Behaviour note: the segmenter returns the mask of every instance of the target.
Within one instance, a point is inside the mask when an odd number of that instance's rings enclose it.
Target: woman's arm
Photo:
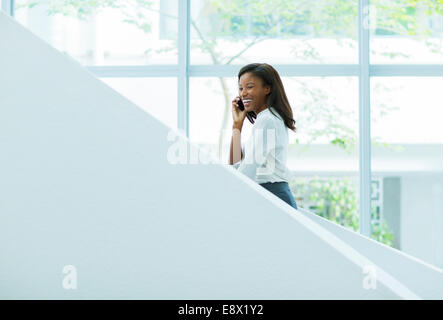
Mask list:
[[[232,101],[232,105],[233,127],[232,136],[230,148],[230,153],[229,164],[232,165],[236,163],[241,160],[243,156],[241,148],[241,132],[244,120],[246,116],[246,110],[241,111],[238,107],[238,101],[241,97],[237,97]]]
[[[232,136],[230,148],[230,155],[229,164],[232,165],[243,159],[243,154],[241,148],[241,135],[242,125],[237,124],[234,124],[233,127],[232,132]]]

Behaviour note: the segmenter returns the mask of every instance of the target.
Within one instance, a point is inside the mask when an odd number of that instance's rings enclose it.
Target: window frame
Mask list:
[[[370,44],[369,33],[369,28],[364,22],[368,20],[370,7],[369,0],[358,0],[358,64],[326,64],[316,65],[312,64],[272,65],[279,71],[280,75],[289,77],[318,76],[324,77],[333,76],[351,76],[359,78],[359,147],[360,213],[360,233],[370,238],[371,230],[371,173],[370,94],[370,83],[371,77],[390,77],[394,76],[413,77],[443,77],[443,65],[437,64],[370,64],[369,57]],[[97,77],[176,77],[178,102],[177,107],[177,122],[179,130],[189,137],[189,81],[191,77],[231,77],[237,73],[242,65],[190,65],[190,6],[191,0],[180,0],[178,10],[178,65],[103,66],[84,66]],[[1,9],[14,18],[14,0],[1,0]]]

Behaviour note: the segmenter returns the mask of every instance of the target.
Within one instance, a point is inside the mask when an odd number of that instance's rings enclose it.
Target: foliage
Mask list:
[[[356,38],[356,27],[352,20],[357,17],[357,0],[319,0],[314,2],[309,0],[290,1],[280,0],[246,1],[232,0],[213,0],[208,3],[216,10],[212,18],[219,20],[221,24],[214,24],[217,29],[212,35],[217,36],[226,35],[241,38],[245,36],[286,37],[305,35],[316,37],[328,37],[347,36]]]
[[[359,229],[359,224],[357,187],[351,179],[341,178],[303,178],[297,177],[297,179],[293,179],[289,184],[296,200],[298,206],[315,213],[318,215],[345,227],[357,232]],[[371,238],[392,247],[394,246],[394,237],[383,219],[380,224],[376,221],[372,220],[371,229]],[[375,215],[375,208],[372,208],[372,215]]]
[[[385,244],[389,246],[394,247],[394,236],[390,231],[387,225],[385,220],[382,220],[381,224],[377,224],[373,222],[372,221],[371,234],[371,238],[377,241]]]
[[[378,0],[373,0],[372,2],[377,10],[376,19],[377,28],[375,34],[386,35],[415,36],[428,36],[432,34],[432,31],[429,25],[427,17],[443,15],[443,0],[398,0],[394,1]]]

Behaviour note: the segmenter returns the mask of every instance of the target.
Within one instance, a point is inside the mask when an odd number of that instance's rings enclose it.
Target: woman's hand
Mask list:
[[[238,106],[238,102],[240,99],[240,97],[238,96],[233,100],[232,101],[232,110],[233,122],[234,126],[242,126],[247,113],[245,109],[242,111],[240,110]]]

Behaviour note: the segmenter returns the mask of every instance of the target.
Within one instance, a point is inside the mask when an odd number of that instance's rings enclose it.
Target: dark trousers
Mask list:
[[[290,190],[289,185],[287,182],[284,181],[280,182],[270,182],[259,184],[269,191],[290,205],[296,209],[297,209],[297,206],[294,198]]]

